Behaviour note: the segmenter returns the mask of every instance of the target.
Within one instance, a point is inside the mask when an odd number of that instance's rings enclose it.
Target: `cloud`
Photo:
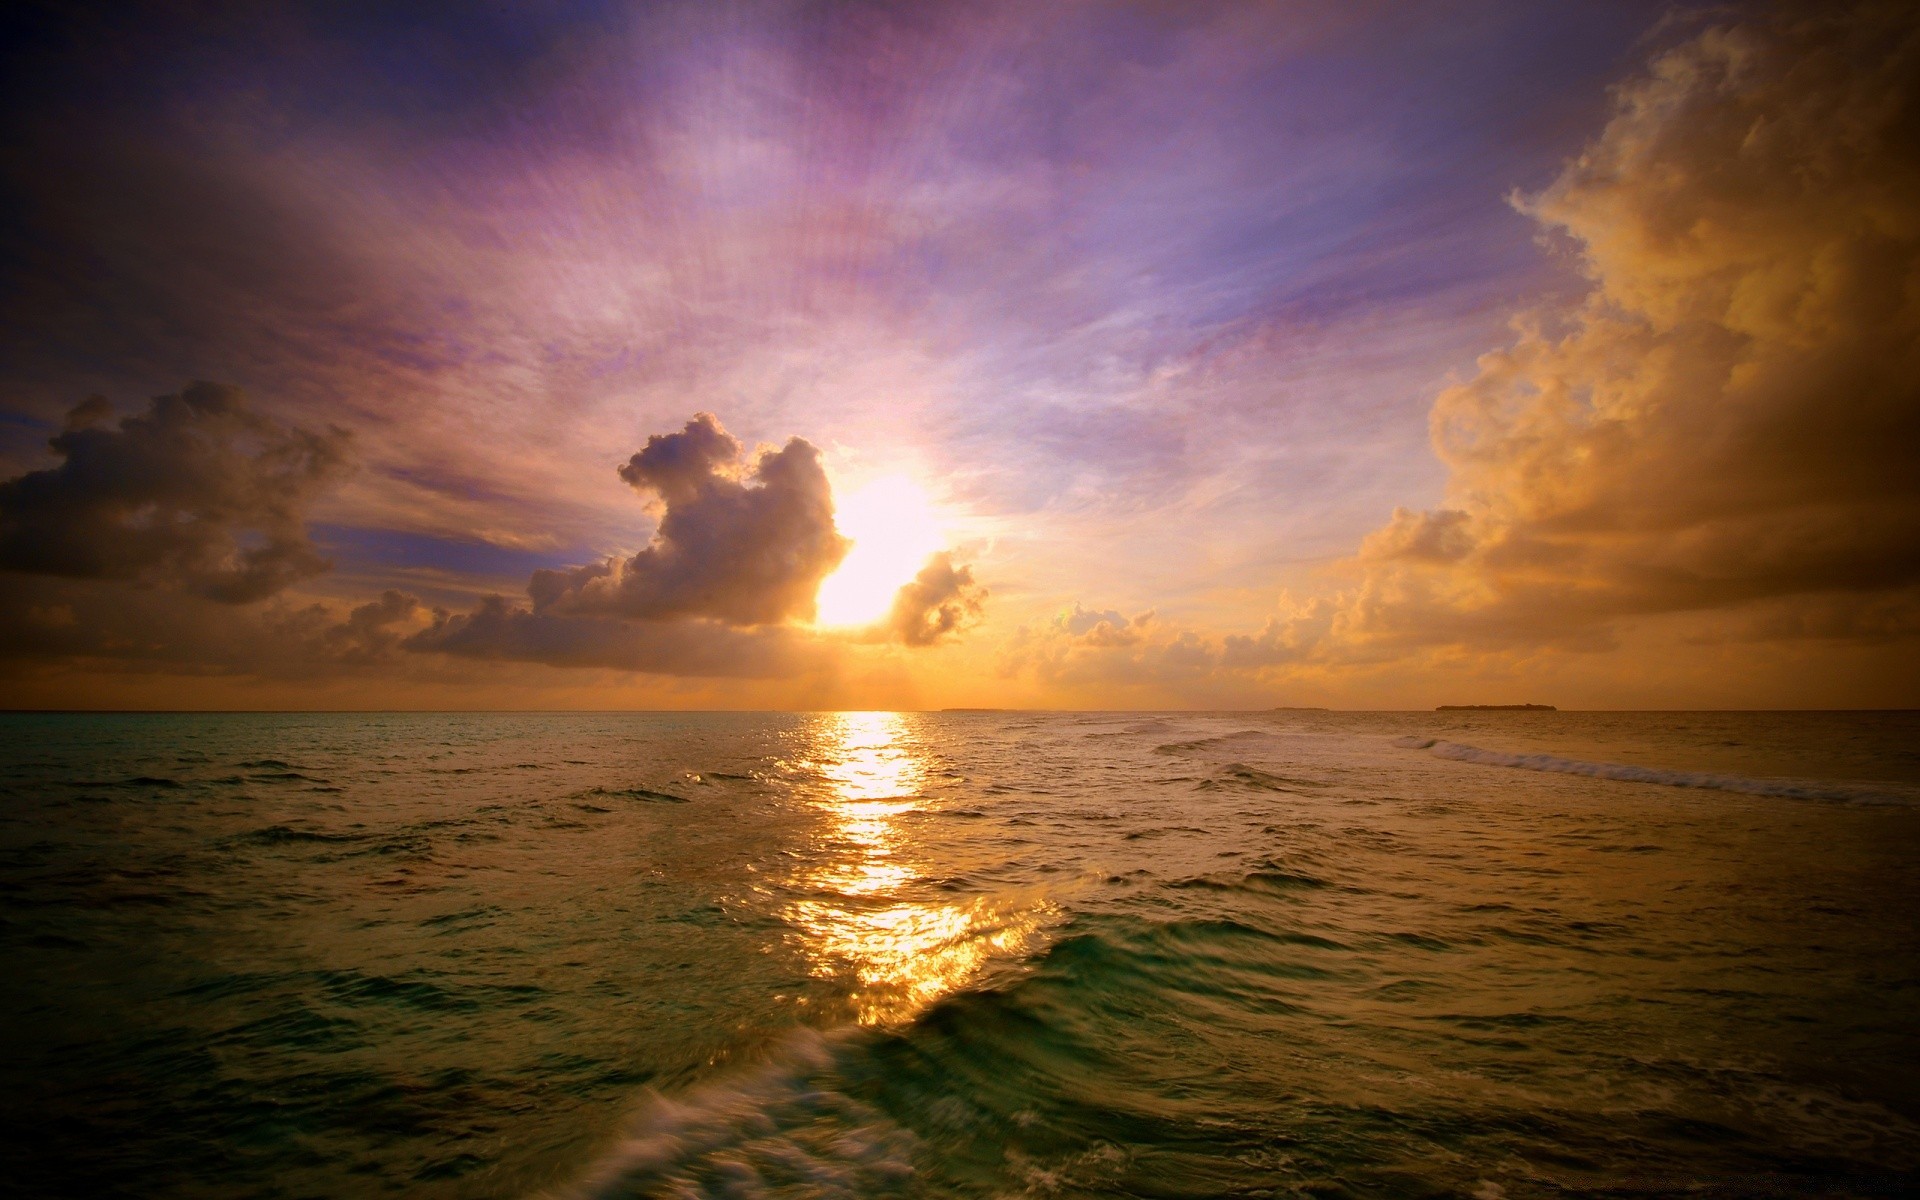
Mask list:
[[[415,598],[395,590],[350,610],[336,602],[297,602],[278,596],[257,605],[238,607],[184,591],[146,588],[131,581],[19,577],[0,593],[0,673],[8,676],[74,667],[136,673],[166,672],[206,676],[306,679],[339,673],[387,675],[398,659],[403,637],[425,623],[426,613]]]
[[[1269,618],[1257,635],[1227,635],[1222,642],[1221,663],[1228,669],[1258,671],[1264,668],[1300,665],[1313,660],[1331,644],[1334,627],[1341,617],[1338,605],[1324,596],[1295,602],[1283,594],[1281,605],[1282,612]]]
[[[1041,627],[1022,627],[1004,648],[998,668],[1004,677],[1030,672],[1053,682],[1145,683],[1192,676],[1196,671],[1210,671],[1219,659],[1218,649],[1195,631],[1166,626],[1151,609],[1129,618],[1114,609],[1089,608],[1077,601]]]
[[[812,614],[814,592],[845,551],[817,451],[798,437],[747,462],[740,446],[711,415],[700,414],[679,433],[654,437],[619,470],[622,480],[658,498],[660,524],[651,544],[635,555],[569,569],[534,571],[522,602],[492,594],[464,614],[424,606],[418,597],[393,587],[359,605],[280,599],[236,614],[231,601],[259,598],[327,565],[311,551],[301,519],[307,497],[338,468],[345,434],[320,439],[251,414],[234,390],[195,384],[180,396],[158,398],[152,413],[105,428],[112,412],[98,399],[77,407],[54,444],[68,463],[3,485],[7,566],[28,571],[0,590],[0,666],[15,674],[75,665],[122,672],[170,671],[290,679],[377,671],[401,679],[459,678],[471,668],[427,658],[626,670],[670,676],[768,679],[815,675],[834,666],[847,637],[823,635],[797,623]],[[884,631],[911,646],[932,645],[952,636],[978,615],[984,592],[967,569],[940,553],[900,592]],[[139,592],[157,581],[180,586]]]
[[[500,596],[487,597],[469,614],[427,609],[415,596],[393,589],[349,609],[339,603],[293,603],[280,598],[241,611],[191,594],[152,591],[136,599],[127,583],[66,580],[42,577],[0,593],[0,678],[73,666],[125,673],[168,673],[308,681],[343,675],[397,682],[435,680],[474,683],[476,663],[524,662],[565,668],[604,667],[665,675],[737,678],[779,678],[830,666],[832,648],[802,630],[785,627],[740,628],[698,619],[646,622],[614,618],[537,614]]]
[[[0,483],[0,568],[17,572],[99,580],[133,580],[182,590],[231,605],[258,601],[330,568],[312,544],[304,524],[307,507],[347,466],[349,436],[337,427],[320,434],[252,412],[238,388],[197,381],[176,394],[154,397],[147,411],[106,427],[112,408],[100,397],[91,397],[70,412],[66,429],[49,441],[64,463]]]
[[[821,640],[790,624],[812,617],[818,584],[839,562],[849,545],[834,526],[831,490],[815,447],[797,437],[746,462],[742,446],[711,414],[699,413],[678,433],[654,436],[617,471],[622,481],[658,499],[659,525],[651,544],[632,556],[558,570],[535,570],[528,584],[528,606],[495,594],[467,614],[436,610],[432,624],[404,640],[406,649],[483,659],[529,661],[568,667],[609,667],[660,674],[764,679],[819,667],[827,660]],[[962,596],[929,594],[933,613],[922,620],[929,641],[941,634],[942,604],[965,606]]]
[[[678,433],[653,436],[618,472],[637,491],[654,493],[663,508],[654,542],[633,556],[565,570],[536,571],[528,588],[536,613],[656,619],[698,617],[741,627],[812,618],[819,582],[839,564],[849,545],[834,526],[831,490],[816,448],[797,436],[779,450],[763,450],[749,468],[742,460],[743,448],[711,414],[700,413]]]
[[[419,598],[388,588],[377,600],[354,607],[345,620],[327,628],[321,636],[322,645],[329,656],[348,662],[377,661],[391,657],[400,647],[407,636],[403,627],[414,622],[423,610]]]
[[[1578,249],[1593,290],[1578,307],[1523,317],[1511,345],[1481,357],[1475,375],[1438,396],[1430,416],[1433,445],[1451,471],[1446,505],[1426,513],[1401,511],[1365,541],[1353,565],[1362,577],[1328,631],[1365,644],[1557,640],[1606,647],[1610,622],[1643,615],[1771,605],[1765,627],[1844,636],[1841,596],[1876,596],[1861,637],[1912,625],[1889,610],[1912,605],[1920,576],[1920,312],[1920,27],[1909,4],[1863,3],[1844,9],[1775,9],[1707,30],[1656,58],[1648,72],[1617,90],[1615,114],[1603,133],[1524,209]]]
[[[835,529],[831,491],[816,448],[798,437],[745,463],[742,447],[711,414],[700,413],[678,433],[654,436],[618,470],[625,483],[658,499],[661,520],[651,544],[629,558],[532,573],[526,606],[493,595],[468,615],[437,611],[432,625],[403,642],[408,649],[482,658],[532,661],[561,666],[598,666],[668,674],[765,678],[820,667],[829,660],[829,641],[793,623],[812,618],[819,584],[838,564],[850,544]],[[955,635],[979,615],[986,591],[944,552],[932,556],[913,581],[899,589],[888,617],[872,631],[912,646],[929,646]]]
[[[948,552],[940,552],[931,556],[913,580],[898,590],[886,622],[889,632],[908,646],[928,646],[956,634],[980,615],[988,591],[975,583],[970,566],[955,566]]]
[[[1097,647],[1116,647],[1136,644],[1145,636],[1156,615],[1152,609],[1128,618],[1115,610],[1095,611],[1086,609],[1077,601],[1071,610],[1060,614],[1055,623],[1057,627],[1082,644]]]
[[[615,617],[560,614],[532,610],[492,595],[467,615],[436,611],[432,625],[407,639],[405,648],[482,659],[537,662],[561,667],[609,667],[658,674],[769,679],[822,665],[825,652],[800,631],[780,626],[743,628],[709,620],[635,621]]]

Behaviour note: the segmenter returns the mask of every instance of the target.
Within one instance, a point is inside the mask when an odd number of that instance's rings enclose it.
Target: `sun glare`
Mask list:
[[[836,500],[835,525],[853,544],[838,569],[823,581],[818,594],[818,624],[857,627],[885,617],[899,588],[913,579],[930,555],[944,547],[939,519],[925,492],[907,476],[893,475],[872,480]]]

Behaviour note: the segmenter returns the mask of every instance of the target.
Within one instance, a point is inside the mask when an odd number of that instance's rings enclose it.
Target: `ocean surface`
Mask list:
[[[175,1197],[1082,1196],[1884,1196],[1920,1191],[1920,717],[1914,714],[1262,713],[0,715],[0,1192],[21,1195]]]

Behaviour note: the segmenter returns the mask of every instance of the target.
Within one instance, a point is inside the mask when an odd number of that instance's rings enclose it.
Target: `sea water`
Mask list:
[[[0,1098],[7,1148],[0,1190],[31,1196],[1226,1196],[1891,1195],[1920,1185],[1920,724],[1912,714],[1268,713],[8,715],[0,718]]]

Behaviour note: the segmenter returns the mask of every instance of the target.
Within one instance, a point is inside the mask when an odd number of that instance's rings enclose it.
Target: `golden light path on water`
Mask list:
[[[970,981],[993,955],[1018,949],[1038,929],[1046,906],[1003,907],[984,900],[957,902],[913,897],[914,885],[928,885],[915,863],[915,847],[900,818],[922,809],[930,769],[901,713],[868,712],[824,715],[813,766],[826,785],[817,801],[830,817],[819,847],[831,861],[800,880],[809,897],[791,905],[786,918],[803,931],[805,950],[817,977],[836,978],[851,969],[862,987],[854,1001],[862,1024],[883,1024],[903,1020]]]

